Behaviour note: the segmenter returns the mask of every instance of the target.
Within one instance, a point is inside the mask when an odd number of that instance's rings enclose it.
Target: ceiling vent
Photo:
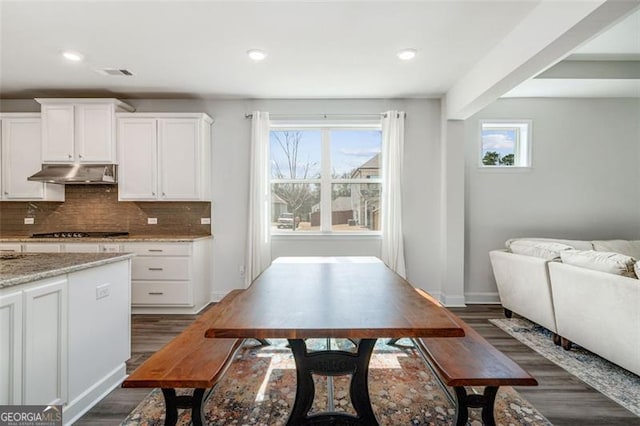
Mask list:
[[[130,71],[126,69],[105,68],[103,69],[96,70],[100,73],[105,75],[118,76],[133,76],[134,74]]]

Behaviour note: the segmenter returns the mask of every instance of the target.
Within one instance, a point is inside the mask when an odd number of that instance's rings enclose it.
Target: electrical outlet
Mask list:
[[[157,218],[148,218],[147,221],[148,224],[152,224],[154,225],[158,223],[157,220]]]
[[[34,224],[34,218],[24,218],[24,224]]]
[[[209,218],[202,218],[201,217],[200,222],[203,225],[207,225],[211,224],[211,219]]]
[[[98,300],[109,296],[110,294],[110,285],[111,284],[107,283],[96,287],[96,300]]]

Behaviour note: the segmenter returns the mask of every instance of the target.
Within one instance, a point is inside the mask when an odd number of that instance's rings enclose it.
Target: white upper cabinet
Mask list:
[[[42,106],[42,163],[117,163],[115,132],[115,112],[132,111],[132,107],[116,99],[43,99],[36,99]]]
[[[210,201],[211,133],[210,127],[212,122],[211,118],[204,114],[118,114],[118,147],[120,159],[119,172],[119,199],[125,201]]]
[[[17,201],[28,200],[64,201],[64,187],[60,185],[47,184],[28,181],[27,178],[41,169],[41,123],[40,114],[12,114],[0,114],[1,138],[1,166],[0,199]]]

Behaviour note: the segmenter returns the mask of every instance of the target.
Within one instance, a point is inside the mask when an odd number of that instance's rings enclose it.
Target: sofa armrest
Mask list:
[[[539,324],[556,333],[555,317],[547,264],[550,262],[541,258],[516,254],[501,250],[493,250],[489,254],[499,294],[503,307],[519,314]]]

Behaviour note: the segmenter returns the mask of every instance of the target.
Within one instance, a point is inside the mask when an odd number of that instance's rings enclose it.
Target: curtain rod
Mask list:
[[[298,117],[317,118],[326,119],[332,117],[382,117],[387,118],[387,113],[356,114],[325,114],[321,113],[313,114],[281,114],[276,113],[274,114],[270,114],[270,117]],[[245,113],[245,118],[252,118],[254,114],[250,113]],[[407,114],[404,112],[404,116],[406,119]]]

